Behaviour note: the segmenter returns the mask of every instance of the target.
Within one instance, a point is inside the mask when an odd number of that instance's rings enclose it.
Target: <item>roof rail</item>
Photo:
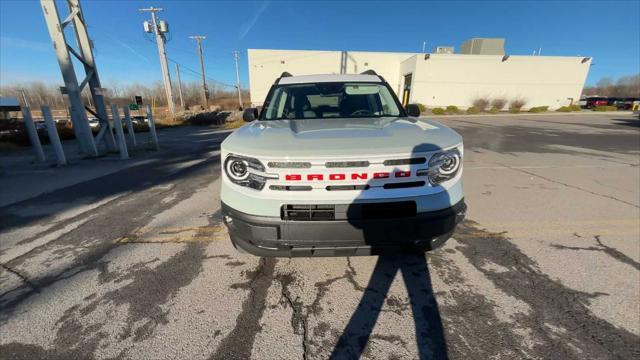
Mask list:
[[[291,77],[292,75],[288,72],[285,71],[275,80],[274,85],[277,85],[280,81],[283,78],[287,77]]]
[[[359,74],[364,75],[370,75],[377,76],[382,82],[386,82],[386,80],[380,75],[375,72],[375,70],[371,69],[369,69]]]

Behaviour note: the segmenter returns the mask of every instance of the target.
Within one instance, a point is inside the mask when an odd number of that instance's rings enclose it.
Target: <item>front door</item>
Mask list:
[[[404,76],[404,85],[402,97],[402,105],[406,107],[409,103],[411,88],[412,79],[412,75],[411,73]]]

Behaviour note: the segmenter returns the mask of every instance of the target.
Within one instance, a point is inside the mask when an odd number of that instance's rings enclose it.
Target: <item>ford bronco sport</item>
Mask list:
[[[429,250],[439,246],[449,238],[455,227],[464,217],[466,209],[463,196],[462,171],[463,143],[460,135],[440,123],[419,118],[419,108],[412,103],[404,109],[388,83],[374,72],[370,71],[359,75],[324,75],[294,76],[284,73],[271,87],[260,113],[255,108],[245,109],[243,116],[248,123],[228,136],[221,145],[222,173],[221,196],[223,219],[228,228],[231,241],[238,250],[260,256],[345,256],[378,254],[395,249]]]

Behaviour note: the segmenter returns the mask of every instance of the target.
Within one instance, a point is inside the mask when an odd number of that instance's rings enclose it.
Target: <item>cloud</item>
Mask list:
[[[6,36],[0,36],[0,47],[20,48],[27,49],[34,51],[44,52],[45,51],[51,51],[54,47],[49,43],[39,42],[18,38]]]
[[[260,4],[260,8],[258,10],[254,15],[248,22],[244,23],[242,27],[241,28],[239,39],[244,39],[244,38],[251,30],[264,12],[266,10],[270,3],[269,1],[265,1]]]

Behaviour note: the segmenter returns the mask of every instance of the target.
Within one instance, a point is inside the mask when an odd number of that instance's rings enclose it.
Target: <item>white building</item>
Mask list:
[[[463,109],[471,106],[474,100],[481,97],[491,98],[503,98],[508,101],[519,99],[526,101],[525,108],[536,106],[547,106],[551,109],[575,103],[579,100],[591,62],[590,57],[533,56],[436,53],[432,54],[412,53],[288,50],[248,49],[251,100],[254,105],[261,105],[275,79],[286,71],[293,75],[358,73],[372,69],[385,78],[404,103],[421,103],[431,108],[455,105]]]

